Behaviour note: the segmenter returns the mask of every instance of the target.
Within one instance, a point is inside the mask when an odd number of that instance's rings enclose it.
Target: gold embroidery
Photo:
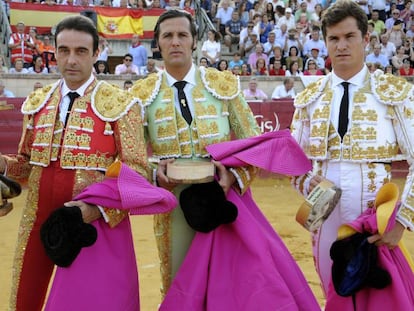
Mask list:
[[[19,239],[18,237],[14,261],[12,275],[12,284],[10,306],[11,310],[16,310],[17,289],[20,287],[20,277],[22,269],[25,250],[28,242],[29,236],[36,218],[36,212],[39,200],[38,193],[39,195],[39,182],[41,175],[42,168],[38,166],[34,166],[31,171],[30,176],[28,181],[29,189],[20,224]]]
[[[115,88],[111,85],[107,83],[101,83],[98,87],[99,89],[95,92],[95,96],[93,100],[93,104],[96,109],[96,113],[101,116],[106,120],[114,121],[120,118],[124,114],[125,114],[130,105],[134,101],[134,97],[129,93],[117,88]],[[90,100],[86,97],[81,99],[85,99],[85,108],[88,103],[86,102]]]
[[[330,108],[328,105],[326,105],[316,109],[315,110],[312,117],[313,120],[322,119],[327,119],[329,118]]]
[[[141,101],[145,102],[149,100],[156,85],[160,77],[156,74],[149,74],[145,79],[141,79],[137,80],[131,88],[130,91],[134,96],[138,97]]]
[[[326,135],[327,128],[327,124],[325,123],[319,123],[319,127],[318,124],[313,125],[311,131],[311,137],[325,137]]]
[[[355,121],[361,121],[366,120],[371,121],[373,122],[378,120],[378,115],[376,111],[372,109],[369,109],[365,111],[359,106],[355,106],[352,113],[352,120]]]
[[[410,223],[414,223],[414,211],[410,209],[407,207],[403,207],[400,211],[400,216],[405,219]],[[411,204],[413,200],[409,200],[411,201],[409,203]]]
[[[409,83],[403,78],[392,75],[381,75],[376,77],[376,83],[375,90],[380,99],[384,102],[388,103],[401,102],[405,100],[411,88],[411,84]]]
[[[217,71],[216,69],[208,68],[205,71],[205,79],[209,87],[220,96],[227,97],[231,97],[236,95],[239,91],[237,77],[229,71]]]
[[[360,90],[354,94],[353,101],[355,103],[365,103],[367,99],[365,94],[363,93]]]

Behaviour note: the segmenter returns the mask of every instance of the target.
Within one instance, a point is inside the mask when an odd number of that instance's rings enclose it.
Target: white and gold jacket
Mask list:
[[[404,79],[391,75],[373,75],[367,73],[363,87],[355,92],[352,100],[353,104],[349,130],[343,139],[342,143],[339,135],[330,118],[333,95],[331,87],[331,75],[327,75],[316,82],[311,84],[296,97],[294,105],[296,109],[292,121],[292,134],[314,164],[314,173],[319,174],[317,167],[323,161],[344,161],[363,164],[376,163],[389,163],[405,158],[410,166],[402,198],[402,204],[398,214],[398,220],[408,228],[414,231],[414,178],[413,174],[414,162],[414,87]],[[295,178],[294,185],[302,194],[307,195],[307,185],[311,177],[309,173],[308,175]]]

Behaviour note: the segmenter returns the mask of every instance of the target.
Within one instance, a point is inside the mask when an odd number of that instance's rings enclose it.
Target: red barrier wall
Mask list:
[[[10,153],[16,153],[22,130],[22,115],[20,111],[20,108],[25,98],[0,98],[0,152],[5,154]],[[262,132],[267,132],[281,129],[285,129],[289,127],[292,119],[294,109],[292,100],[288,99],[276,100],[261,102],[248,102],[260,127]],[[393,162],[393,175],[396,177],[404,177],[407,173],[407,165],[405,161]]]

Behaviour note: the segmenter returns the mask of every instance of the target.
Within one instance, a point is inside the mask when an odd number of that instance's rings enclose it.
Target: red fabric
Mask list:
[[[52,162],[49,166],[43,169],[39,184],[39,199],[37,212],[33,227],[31,231],[24,255],[22,268],[19,285],[17,289],[17,298],[16,311],[41,311],[54,266],[53,262],[48,258],[41,243],[40,236],[40,227],[52,211],[62,205],[66,202],[71,200],[73,189],[74,170],[65,170],[60,168],[59,162]]]
[[[280,69],[276,71],[273,67],[272,69],[269,70],[269,75],[272,76],[285,76],[285,71],[284,69]]]

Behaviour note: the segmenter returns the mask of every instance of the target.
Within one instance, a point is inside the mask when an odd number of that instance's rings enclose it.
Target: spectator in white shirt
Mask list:
[[[283,82],[283,84],[276,86],[272,94],[271,98],[273,99],[277,99],[290,98],[294,99],[296,95],[294,88],[294,79],[292,78],[286,78]]]
[[[292,13],[292,9],[289,7],[285,9],[285,15],[280,18],[275,28],[280,28],[282,24],[286,24],[288,30],[289,29],[294,28],[296,27],[296,23],[295,18]]]
[[[381,46],[378,44],[377,43],[374,47],[374,51],[366,56],[366,57],[365,61],[368,63],[378,63],[384,68],[389,64],[389,60],[387,56],[381,53]]]

